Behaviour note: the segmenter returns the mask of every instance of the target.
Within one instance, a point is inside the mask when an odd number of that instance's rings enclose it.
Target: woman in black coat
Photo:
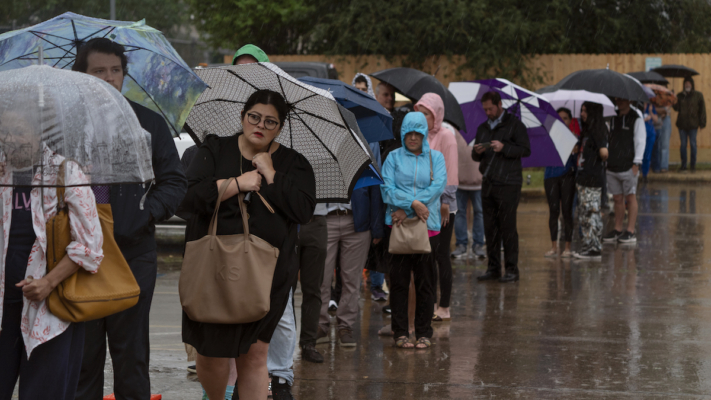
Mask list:
[[[308,161],[300,154],[275,142],[284,124],[289,108],[280,93],[261,89],[250,96],[242,113],[243,131],[229,137],[207,136],[188,169],[188,191],[181,208],[193,214],[186,232],[187,242],[205,237],[217,200],[218,188],[226,180],[230,181],[218,213],[218,235],[243,234],[242,220],[237,193],[259,192],[276,212],[272,214],[255,193],[248,207],[250,232],[281,250],[275,269],[271,292],[271,305],[269,313],[259,321],[243,324],[215,324],[192,321],[183,313],[183,341],[195,347],[198,353],[197,368],[199,379],[210,399],[223,399],[229,373],[228,360],[235,357],[240,382],[239,394],[242,399],[264,398],[268,384],[267,357],[269,342],[286,306],[290,288],[295,282],[298,270],[298,261],[296,253],[297,225],[307,223],[313,214],[316,202],[314,173]]]

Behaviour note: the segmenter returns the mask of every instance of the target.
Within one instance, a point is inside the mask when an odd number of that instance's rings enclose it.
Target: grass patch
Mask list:
[[[524,168],[522,176],[523,176],[523,189],[544,189],[544,176],[545,168]],[[528,177],[530,174],[530,182]]]

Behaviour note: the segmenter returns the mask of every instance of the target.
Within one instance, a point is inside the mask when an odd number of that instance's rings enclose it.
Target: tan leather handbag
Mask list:
[[[182,307],[190,319],[197,322],[227,324],[249,323],[262,319],[270,311],[270,296],[273,277],[279,253],[279,249],[249,232],[247,208],[243,201],[244,195],[240,193],[238,197],[244,232],[243,234],[217,235],[218,213],[222,197],[230,183],[228,178],[220,187],[217,203],[208,230],[208,235],[198,240],[187,242],[179,284],[179,293]]]
[[[399,226],[393,222],[392,230],[389,242],[389,253],[394,254],[429,254],[432,250],[430,244],[428,231],[426,222],[423,222],[417,217],[405,219]],[[433,180],[433,165],[431,153],[429,153],[430,171],[430,185]]]
[[[393,226],[389,244],[389,252],[392,254],[427,254],[431,253],[431,249],[427,227],[426,223],[416,217],[405,219],[399,227],[396,223]]]
[[[104,258],[97,272],[93,274],[81,268],[58,285],[47,298],[47,305],[51,313],[61,319],[72,322],[82,322],[102,318],[130,308],[138,302],[140,289],[131,270],[114,239],[113,232],[113,218],[110,204],[96,204],[104,241],[102,247]],[[64,200],[65,187],[58,187],[57,192],[58,202],[56,215],[47,221],[47,270],[51,271],[66,254],[66,247],[71,243],[71,236],[68,209]],[[63,184],[64,162],[60,167],[58,184]]]

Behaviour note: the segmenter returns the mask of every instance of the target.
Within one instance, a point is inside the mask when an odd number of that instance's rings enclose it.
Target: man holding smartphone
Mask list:
[[[483,94],[481,102],[488,119],[478,127],[471,159],[480,163],[479,169],[483,176],[482,191],[482,203],[488,262],[487,272],[476,279],[480,281],[495,280],[501,282],[514,282],[519,280],[518,259],[518,251],[519,247],[516,220],[517,208],[520,200],[522,181],[522,169],[521,158],[531,156],[530,144],[525,125],[515,116],[504,111],[500,95],[494,91]],[[505,273],[502,277],[500,245],[503,241],[505,261]]]

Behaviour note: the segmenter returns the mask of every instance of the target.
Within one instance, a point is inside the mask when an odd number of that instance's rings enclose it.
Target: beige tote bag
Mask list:
[[[426,222],[422,222],[418,217],[404,219],[400,226],[394,223],[391,234],[389,244],[389,253],[394,254],[428,254],[432,252],[429,240],[429,236]],[[431,153],[429,153],[430,171],[430,185],[433,180],[433,165]]]
[[[229,178],[221,185],[215,210],[210,223],[207,236],[187,243],[179,283],[179,293],[182,307],[190,319],[197,322],[227,324],[250,323],[261,319],[266,316],[270,309],[270,296],[273,277],[280,250],[260,238],[249,233],[247,206],[243,203],[244,194],[239,194],[239,204],[243,222],[244,234],[217,235],[218,213],[222,197],[230,183]]]

